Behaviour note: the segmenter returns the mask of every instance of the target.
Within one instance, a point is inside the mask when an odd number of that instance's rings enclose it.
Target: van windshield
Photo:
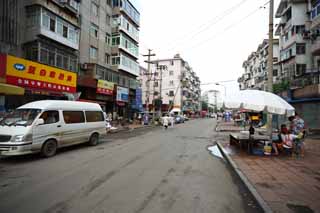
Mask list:
[[[34,120],[41,111],[41,109],[18,109],[14,111],[10,113],[9,113],[0,121],[0,125],[3,126],[28,126],[32,124]]]

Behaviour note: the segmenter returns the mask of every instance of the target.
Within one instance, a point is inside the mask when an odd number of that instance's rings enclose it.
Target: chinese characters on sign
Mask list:
[[[76,87],[77,77],[76,73],[71,72],[67,71],[57,68],[41,64],[27,60],[7,55],[7,66],[6,79],[7,83],[28,88],[31,88],[45,90],[60,92],[76,93]]]
[[[98,80],[97,86],[97,90],[96,92],[100,94],[111,95],[113,95],[114,87],[114,83],[102,80]]]

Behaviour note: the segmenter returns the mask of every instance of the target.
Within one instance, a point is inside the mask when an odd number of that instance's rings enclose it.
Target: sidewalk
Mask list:
[[[154,127],[154,125],[150,125],[134,124],[126,124],[128,125],[123,125],[113,126],[117,129],[109,130],[107,130],[107,133],[111,133],[111,134],[120,132],[124,131],[128,131],[142,128],[149,128]]]
[[[241,172],[246,176],[249,181],[264,200],[274,212],[320,212],[320,140],[309,139],[305,140],[306,148],[305,158],[296,158],[292,159],[291,156],[264,156],[266,157],[248,155],[246,152],[242,151],[235,147],[229,145],[228,136],[223,141],[219,141],[225,151],[231,158]]]

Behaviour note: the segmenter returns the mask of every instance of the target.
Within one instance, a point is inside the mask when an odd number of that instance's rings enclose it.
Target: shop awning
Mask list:
[[[25,91],[25,89],[24,88],[12,85],[3,83],[0,83],[0,94],[9,95],[24,95]]]

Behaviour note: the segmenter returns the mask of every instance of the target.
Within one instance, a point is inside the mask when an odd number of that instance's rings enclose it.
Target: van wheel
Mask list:
[[[55,140],[49,140],[47,141],[46,141],[42,147],[41,152],[42,156],[45,157],[51,157],[55,155],[57,150],[57,144]]]
[[[96,146],[99,142],[99,135],[96,133],[95,133],[92,135],[91,136],[89,140],[89,145],[94,146]]]

